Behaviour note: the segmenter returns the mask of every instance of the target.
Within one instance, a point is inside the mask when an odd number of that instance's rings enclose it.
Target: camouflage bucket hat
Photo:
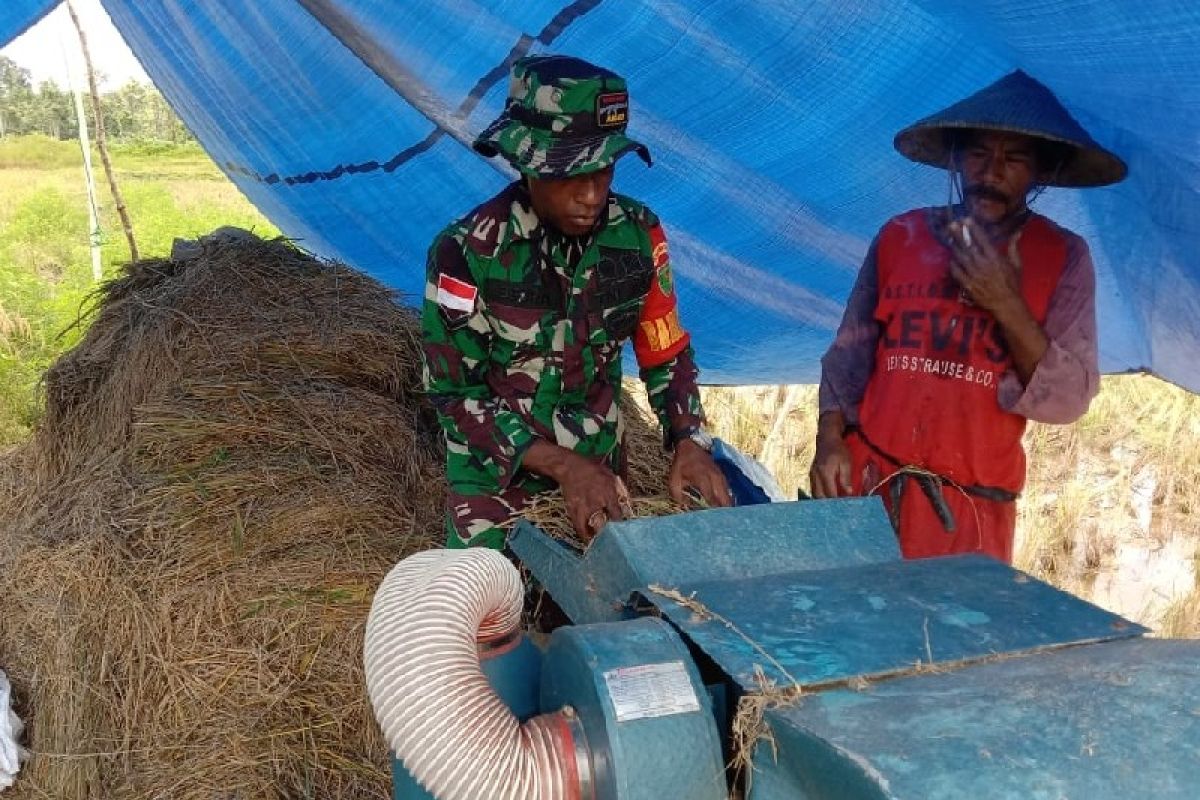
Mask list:
[[[488,157],[501,155],[523,174],[538,177],[560,178],[596,171],[612,165],[625,153],[635,151],[649,165],[652,159],[646,146],[624,135],[630,114],[625,80],[612,72],[579,59],[565,56],[532,56],[518,60],[513,67],[505,111],[474,141],[474,150]]]

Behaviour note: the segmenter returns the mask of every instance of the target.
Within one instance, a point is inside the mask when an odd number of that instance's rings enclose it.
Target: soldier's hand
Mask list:
[[[584,541],[590,541],[604,526],[608,521],[625,519],[631,512],[629,495],[622,481],[607,467],[580,456],[576,455],[559,481],[569,517],[574,528]]]
[[[682,506],[686,504],[685,487],[691,487],[699,493],[709,507],[726,507],[732,505],[732,497],[724,476],[713,460],[710,454],[699,445],[689,439],[681,439],[676,446],[668,478],[669,493],[674,502]]]
[[[522,463],[526,469],[550,478],[559,484],[566,506],[568,516],[574,528],[584,541],[590,541],[609,520],[621,520],[633,514],[628,492],[619,478],[604,465],[563,447],[538,439],[531,444]]]
[[[814,460],[809,472],[812,496],[816,498],[834,498],[851,494],[852,490],[851,473],[852,469],[849,449],[841,436],[826,435],[818,437]]]

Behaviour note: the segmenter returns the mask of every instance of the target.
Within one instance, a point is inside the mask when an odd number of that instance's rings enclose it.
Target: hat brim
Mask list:
[[[913,161],[948,170],[952,165],[953,155],[950,142],[955,138],[949,134],[968,131],[987,131],[1019,134],[1068,147],[1072,154],[1060,168],[1039,178],[1043,185],[1070,188],[1083,188],[1103,186],[1117,183],[1126,177],[1128,169],[1124,161],[1112,153],[1096,145],[1048,135],[1044,132],[999,124],[982,124],[978,122],[957,122],[940,120],[936,123],[917,123],[899,132],[894,139],[894,147],[903,155]]]
[[[532,128],[503,114],[480,134],[473,144],[474,150],[487,157],[502,156],[522,174],[542,178],[570,177],[607,168],[628,152],[636,152],[648,166],[653,163],[648,148],[620,132],[584,137],[560,137],[545,131]]]

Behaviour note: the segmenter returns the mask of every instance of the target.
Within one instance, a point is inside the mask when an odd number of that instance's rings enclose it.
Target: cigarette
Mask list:
[[[970,230],[968,226],[965,224],[961,227],[963,240],[966,246],[970,247],[972,244]]]

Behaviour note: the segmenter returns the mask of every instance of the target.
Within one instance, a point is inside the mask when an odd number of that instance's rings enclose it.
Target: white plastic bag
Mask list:
[[[11,690],[6,674],[0,669],[0,792],[9,787],[14,783],[25,753],[17,743],[24,726],[11,707]]]

